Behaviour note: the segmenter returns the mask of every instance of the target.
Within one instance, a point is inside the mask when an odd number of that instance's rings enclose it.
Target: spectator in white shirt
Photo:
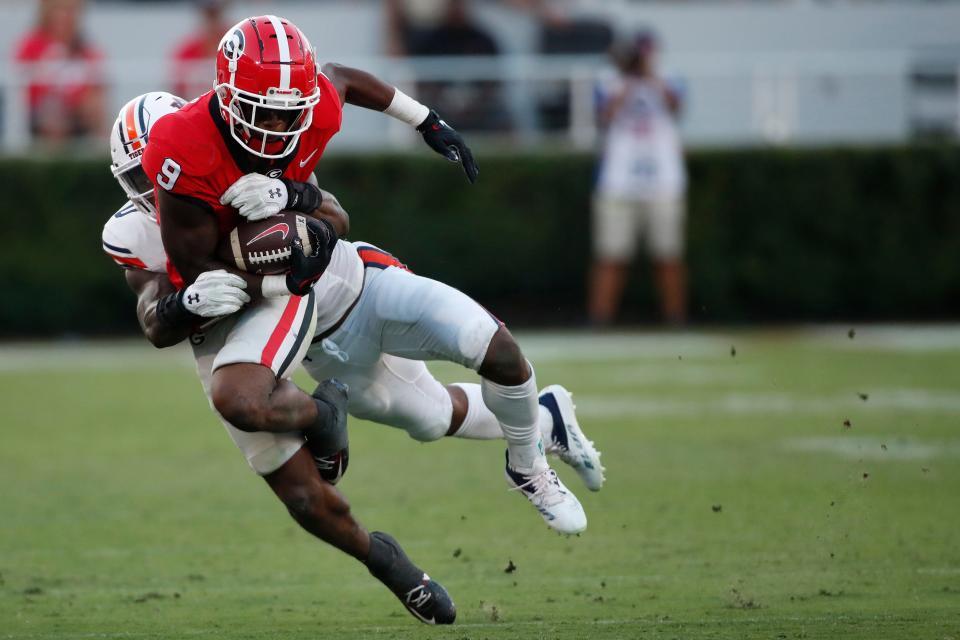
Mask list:
[[[594,261],[590,276],[588,303],[589,319],[595,327],[613,323],[618,313],[629,267],[636,253],[638,243],[642,238],[653,263],[654,275],[663,320],[673,325],[686,322],[686,270],[684,258],[686,172],[678,133],[674,122],[681,109],[680,95],[656,74],[657,43],[652,33],[645,31],[614,47],[611,54],[620,72],[613,84],[598,90],[598,108],[600,121],[606,133],[593,202],[593,235]]]

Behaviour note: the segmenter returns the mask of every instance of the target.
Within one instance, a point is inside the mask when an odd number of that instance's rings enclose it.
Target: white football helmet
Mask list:
[[[146,147],[150,128],[163,116],[179,110],[186,102],[181,98],[166,92],[149,92],[136,97],[128,102],[120,111],[111,131],[110,146],[112,163],[110,169],[130,201],[141,211],[152,218],[156,218],[156,209],[153,202],[153,185],[141,167],[141,157]]]

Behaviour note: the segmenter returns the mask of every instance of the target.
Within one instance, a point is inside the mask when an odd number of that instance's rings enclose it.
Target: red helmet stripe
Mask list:
[[[278,48],[280,67],[280,83],[278,88],[282,90],[290,90],[290,64],[291,60],[288,40],[285,28],[281,21],[281,19],[273,15],[266,15],[275,31]]]

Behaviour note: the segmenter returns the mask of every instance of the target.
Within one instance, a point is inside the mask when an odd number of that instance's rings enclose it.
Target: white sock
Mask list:
[[[463,390],[466,395],[468,403],[466,416],[458,430],[454,433],[453,437],[469,439],[485,440],[502,439],[504,435],[499,422],[494,414],[489,410],[484,402],[480,384],[462,383],[453,384]]]
[[[523,474],[542,470],[548,467],[544,454],[543,443],[538,425],[539,408],[535,375],[529,363],[531,374],[527,381],[519,385],[513,386],[500,385],[484,378],[481,382],[482,397],[485,404],[496,417],[507,441],[511,467]]]
[[[466,415],[459,429],[454,433],[453,437],[468,439],[486,440],[503,439],[504,435],[500,423],[484,402],[480,385],[471,383],[451,383],[463,390],[467,398],[468,406]],[[537,426],[545,445],[549,449],[552,443],[553,419],[549,411],[538,404]]]

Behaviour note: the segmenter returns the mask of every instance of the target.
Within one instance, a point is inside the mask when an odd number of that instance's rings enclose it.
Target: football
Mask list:
[[[284,273],[289,267],[290,253],[290,244],[297,236],[301,239],[305,253],[309,255],[313,250],[305,215],[290,211],[282,211],[277,215],[262,220],[242,222],[223,238],[218,248],[218,257],[225,262],[243,271],[256,274],[265,275]]]

